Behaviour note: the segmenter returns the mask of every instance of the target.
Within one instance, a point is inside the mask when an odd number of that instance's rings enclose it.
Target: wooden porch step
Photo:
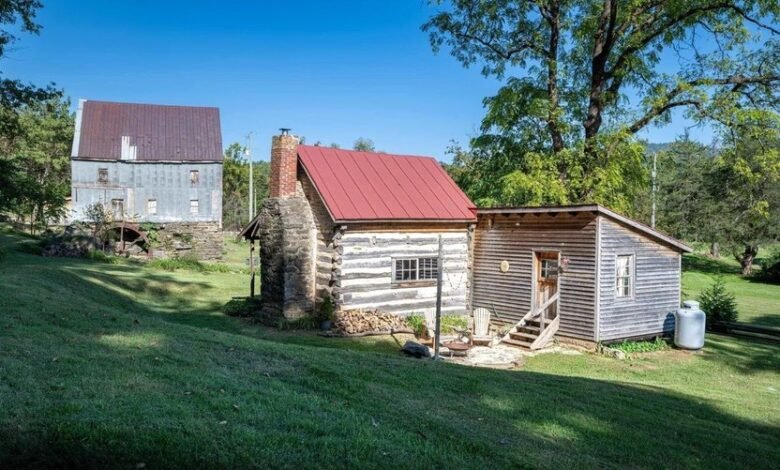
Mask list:
[[[530,349],[532,342],[533,341],[525,341],[513,339],[505,339],[501,342],[503,343],[522,348],[527,350],[531,350]]]
[[[538,328],[537,330],[537,334],[532,333],[520,332],[510,332],[510,336],[512,339],[516,339],[521,340],[530,339],[531,341],[535,340],[538,336]]]

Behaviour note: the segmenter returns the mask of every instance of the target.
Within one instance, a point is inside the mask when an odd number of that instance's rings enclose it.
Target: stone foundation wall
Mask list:
[[[202,260],[221,260],[223,248],[223,235],[219,222],[173,222],[162,224],[156,224],[155,234],[158,241],[154,249],[155,256],[177,257],[192,256]]]
[[[296,319],[313,313],[315,302],[314,286],[315,281],[316,245],[315,223],[310,205],[299,183],[295,196],[269,198],[264,201],[259,212],[259,229],[257,233],[260,249],[262,315],[266,317],[282,316],[288,319]]]

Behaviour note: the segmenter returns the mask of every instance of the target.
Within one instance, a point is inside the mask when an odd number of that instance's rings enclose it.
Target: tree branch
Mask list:
[[[730,77],[716,78],[702,78],[691,80],[672,89],[665,95],[662,103],[651,108],[646,113],[627,128],[630,133],[635,133],[642,129],[654,119],[669,110],[673,108],[684,106],[694,106],[698,108],[701,106],[701,101],[694,99],[686,99],[675,101],[676,98],[691,88],[711,86],[720,86],[733,85],[732,92],[741,92],[744,87],[751,84],[758,84],[768,86],[780,81],[780,75],[774,75],[751,77],[746,77],[742,75],[734,75]]]

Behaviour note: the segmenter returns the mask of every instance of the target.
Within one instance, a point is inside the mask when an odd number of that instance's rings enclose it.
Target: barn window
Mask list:
[[[190,200],[190,214],[194,215],[198,215],[199,213],[199,200]]]
[[[199,184],[199,171],[197,170],[190,170],[190,181],[191,185],[195,185]]]
[[[108,183],[109,178],[108,173],[108,169],[106,168],[99,168],[98,171],[98,182],[101,183]]]
[[[395,259],[393,265],[394,269],[393,276],[393,282],[406,282],[421,281],[436,280],[438,275],[438,258],[405,258],[403,259]]]
[[[124,214],[124,199],[112,199],[111,202],[112,213],[115,218],[123,218]]]
[[[617,297],[632,297],[633,281],[633,255],[618,255],[616,259],[616,293]]]
[[[157,213],[157,200],[155,199],[148,199],[147,202],[147,214],[150,215],[156,215]]]

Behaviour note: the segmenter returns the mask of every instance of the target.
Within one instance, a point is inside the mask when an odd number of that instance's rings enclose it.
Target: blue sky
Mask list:
[[[348,148],[360,136],[372,138],[381,151],[430,155],[446,160],[444,150],[452,139],[465,143],[476,134],[483,114],[482,99],[498,90],[499,81],[481,76],[477,68],[465,69],[447,53],[433,54],[421,26],[433,11],[423,0],[367,1],[255,1],[125,1],[83,0],[72,2],[48,0],[37,20],[44,26],[40,36],[24,35],[0,63],[4,75],[40,84],[54,80],[76,102],[78,98],[169,104],[217,106],[221,111],[224,144],[244,140],[247,133],[253,130],[255,159],[268,159],[271,137],[279,127],[290,127],[309,142],[336,143]],[[678,119],[672,125],[647,131],[642,136],[657,143],[672,140],[684,131]],[[709,130],[693,129],[690,136],[707,142],[710,138]]]

